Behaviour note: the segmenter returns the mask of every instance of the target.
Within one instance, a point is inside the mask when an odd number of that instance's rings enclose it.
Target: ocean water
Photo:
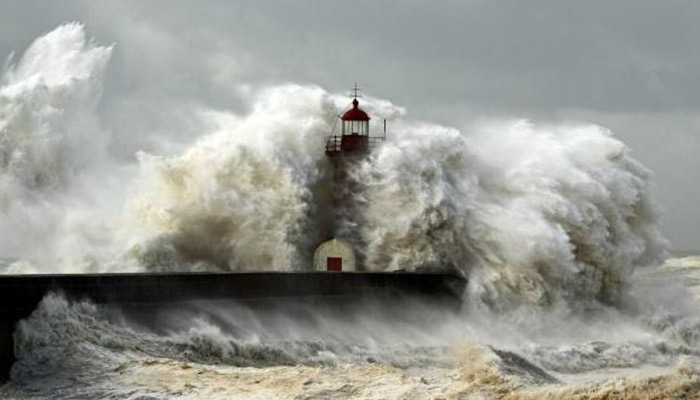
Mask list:
[[[470,278],[461,311],[437,309],[411,300],[397,308],[358,300],[352,311],[339,315],[333,310],[291,305],[255,311],[234,302],[191,302],[142,319],[131,310],[70,301],[55,294],[48,294],[33,315],[20,323],[15,333],[17,359],[10,382],[0,388],[1,398],[36,399],[338,399],[697,398],[699,390],[700,309],[697,305],[700,257],[668,258],[668,244],[660,234],[651,174],[610,131],[598,125],[539,125],[524,121],[491,122],[459,129],[411,119],[404,109],[386,100],[366,97],[361,104],[376,120],[390,119],[389,140],[348,174],[354,189],[332,223],[337,235],[349,239],[370,270],[450,270]],[[209,128],[177,154],[139,151],[130,162],[111,156],[111,129],[102,125],[98,111],[112,48],[87,37],[81,24],[66,24],[38,38],[16,61],[9,63],[0,83],[0,262],[2,273],[243,270],[308,270],[312,253],[329,228],[327,182],[332,167],[323,154],[324,139],[348,99],[318,87],[291,84],[254,89],[245,116],[225,110],[197,110]]]
[[[383,309],[381,304],[359,304],[356,312],[339,317],[316,309],[273,310],[253,314],[244,306],[228,302],[203,302],[164,311],[147,324],[127,319],[120,310],[101,308],[86,302],[72,303],[57,295],[48,295],[31,317],[21,323],[16,334],[19,359],[13,369],[13,380],[0,389],[1,398],[36,399],[100,398],[127,399],[492,399],[578,398],[582,399],[697,398],[700,394],[700,352],[697,283],[700,276],[700,257],[669,259],[662,267],[641,273],[636,282],[638,291],[663,286],[677,297],[688,295],[683,306],[666,303],[668,296],[636,303],[636,310],[599,309],[582,316],[532,311],[492,314],[467,309],[460,314],[407,303],[405,310]]]

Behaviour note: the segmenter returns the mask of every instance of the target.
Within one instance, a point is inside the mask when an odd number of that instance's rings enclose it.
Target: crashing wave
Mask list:
[[[85,213],[85,203],[61,202],[45,192],[60,192],[67,196],[120,197],[102,189],[101,180],[72,182],[91,161],[104,155],[105,137],[94,111],[101,92],[103,72],[111,51],[86,40],[81,24],[67,24],[37,40],[3,79],[0,145],[4,204],[16,204],[30,196],[45,204],[37,222],[36,206],[25,213],[3,213],[3,224],[21,224],[28,235],[56,225],[71,225],[45,234],[50,245],[42,254],[63,259],[38,266],[25,260],[12,265],[11,271],[35,270],[90,271],[123,270],[308,270],[314,247],[324,239],[323,187],[332,167],[323,154],[323,140],[332,128],[336,113],[348,100],[315,87],[288,85],[259,90],[248,115],[209,111],[202,114],[216,130],[205,133],[181,155],[168,157],[142,153],[122,211],[114,204]],[[382,100],[367,98],[363,105],[375,119],[392,118],[389,141],[350,173],[360,189],[347,200],[358,220],[342,228],[358,239],[360,254],[369,270],[456,270],[470,277],[472,300],[503,310],[522,304],[547,306],[591,301],[612,304],[618,302],[631,273],[638,266],[654,263],[662,257],[665,243],[659,235],[649,173],[609,131],[597,126],[544,126],[522,121],[488,124],[465,131],[406,120],[402,109]]]
[[[72,207],[78,210],[87,203],[80,197],[88,197],[94,188],[84,178],[91,168],[106,158],[109,134],[100,127],[96,111],[102,92],[102,81],[112,48],[98,45],[87,39],[82,24],[73,23],[62,26],[36,40],[16,63],[10,62],[0,82],[0,255],[26,257],[46,250],[47,242],[60,241],[60,236],[71,222],[65,208]]]

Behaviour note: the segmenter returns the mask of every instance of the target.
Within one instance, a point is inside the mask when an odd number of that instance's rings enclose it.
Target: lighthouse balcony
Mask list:
[[[351,134],[349,135],[344,135],[328,136],[326,144],[326,154],[331,155],[352,154],[363,153],[377,147],[384,141],[384,137],[372,137],[365,135]]]

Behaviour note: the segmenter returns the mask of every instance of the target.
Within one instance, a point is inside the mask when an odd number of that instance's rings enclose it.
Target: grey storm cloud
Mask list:
[[[138,149],[156,147],[165,137],[175,144],[193,139],[202,126],[196,111],[202,108],[245,110],[245,85],[264,85],[288,82],[317,84],[331,91],[343,91],[356,80],[373,95],[389,99],[408,109],[410,117],[463,127],[481,118],[525,118],[545,122],[582,121],[605,125],[632,148],[636,157],[655,172],[658,199],[665,209],[664,230],[679,251],[700,249],[700,214],[695,207],[700,194],[700,135],[700,23],[700,2],[639,0],[601,1],[520,0],[406,1],[186,1],[182,0],[124,1],[0,1],[0,56],[23,51],[36,37],[66,21],[81,21],[97,42],[116,44],[100,112],[105,126],[114,131],[114,152],[127,159]]]

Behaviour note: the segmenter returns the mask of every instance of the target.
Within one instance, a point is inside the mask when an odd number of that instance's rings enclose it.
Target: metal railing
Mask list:
[[[341,148],[342,138],[342,136],[329,136],[326,143],[326,153],[340,152]]]
[[[377,137],[368,137],[368,144],[370,148],[374,148],[378,146],[385,141],[385,137],[379,136],[375,136]]]
[[[334,135],[328,137],[326,143],[326,147],[325,149],[327,153],[331,153],[340,152],[342,149],[342,135]],[[372,149],[377,147],[385,141],[385,137],[381,136],[374,136],[376,137],[367,136],[367,143],[368,149]]]

